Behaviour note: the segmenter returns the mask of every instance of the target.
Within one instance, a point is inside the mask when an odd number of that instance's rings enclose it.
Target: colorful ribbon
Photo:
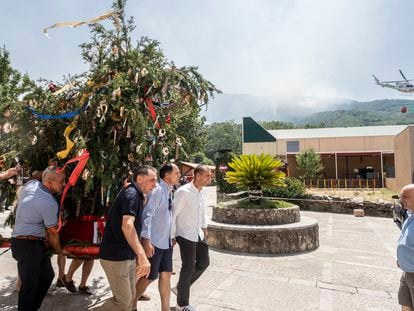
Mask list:
[[[73,122],[67,126],[64,132],[64,136],[66,140],[66,149],[58,152],[56,156],[60,159],[65,159],[68,155],[75,144],[74,143],[70,138],[70,133],[76,128],[76,124],[77,123]]]
[[[173,102],[154,102],[154,106],[155,105],[162,108],[169,108],[173,106],[174,105],[176,104]]]
[[[113,17],[116,23],[116,26],[119,30],[120,26],[120,25],[118,17],[118,13],[114,11],[109,11],[99,16],[89,19],[85,21],[80,21],[62,22],[58,22],[48,27],[43,30],[44,34],[49,38],[48,32],[46,32],[50,29],[55,28],[65,27],[68,26],[74,28],[86,24],[92,24],[106,19],[110,17]]]
[[[65,163],[64,167],[58,171],[63,172],[68,164],[75,162],[79,162],[78,163],[72,172],[67,183],[66,184],[64,189],[62,193],[60,205],[61,206],[60,210],[58,223],[58,227],[57,231],[59,232],[61,229],[63,225],[63,204],[67,193],[70,187],[75,185],[78,179],[86,165],[88,161],[90,156],[89,152],[85,149],[80,150],[82,151],[81,155],[74,158],[70,160]]]
[[[42,114],[35,110],[33,107],[29,106],[27,108],[32,114],[40,118],[45,119],[67,119],[74,118],[87,108],[88,104],[87,99],[91,96],[92,92],[86,92],[81,95],[79,102],[82,107],[75,110],[58,115],[50,115]],[[92,88],[93,92],[100,88],[105,83],[101,82],[96,84],[93,80],[88,80],[86,83],[88,87]],[[69,83],[54,93],[52,94],[57,95],[61,91],[65,91],[73,87],[73,83]]]
[[[156,113],[156,111],[154,107],[154,103],[152,99],[150,98],[145,98],[145,102],[148,109],[151,117],[154,122],[154,124],[158,130],[160,127],[160,125],[158,121],[158,117]]]
[[[58,115],[50,115],[42,114],[36,111],[33,107],[29,106],[26,108],[34,115],[42,119],[68,119],[73,118],[81,113],[81,111],[85,109],[86,107],[86,105],[84,105],[82,109],[78,109]]]
[[[153,103],[152,99],[148,98],[146,98],[145,101],[148,109],[150,113],[151,117],[154,122],[156,121],[156,113]]]
[[[74,88],[75,87],[70,81],[69,83],[65,85],[56,91],[52,93],[55,96],[59,95],[65,92]]]

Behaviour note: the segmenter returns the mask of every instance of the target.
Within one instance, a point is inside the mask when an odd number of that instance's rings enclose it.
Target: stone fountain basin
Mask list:
[[[281,225],[246,225],[219,223],[212,220],[208,226],[209,233],[208,240],[208,244],[213,247],[236,252],[264,254],[289,254],[315,250],[319,247],[319,229],[317,220],[306,216],[302,216],[300,222]]]
[[[219,205],[213,207],[212,220],[208,226],[209,232],[208,243],[213,247],[226,250],[246,253],[269,254],[286,254],[297,253],[314,250],[319,247],[319,228],[317,220],[309,217],[301,216],[299,207],[295,205],[282,208],[258,208],[252,207],[246,208],[240,207],[241,200],[235,200]]]
[[[225,205],[224,207],[220,206],[214,206],[213,209],[212,220],[219,223],[250,225],[278,225],[294,223],[300,221],[300,211],[299,207],[295,205],[291,207],[273,209],[247,208],[241,208],[230,205]]]

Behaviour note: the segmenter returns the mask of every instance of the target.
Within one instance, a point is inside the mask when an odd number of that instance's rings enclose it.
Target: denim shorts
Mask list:
[[[172,272],[173,270],[172,258],[173,254],[173,250],[172,248],[168,249],[161,249],[154,246],[154,254],[153,256],[149,258],[149,260],[151,264],[151,269],[150,273],[148,277],[149,280],[156,280],[158,277],[159,273],[164,272]]]

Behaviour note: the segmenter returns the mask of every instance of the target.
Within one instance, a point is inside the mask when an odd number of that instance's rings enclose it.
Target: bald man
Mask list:
[[[398,242],[397,253],[397,264],[403,272],[401,277],[399,290],[398,293],[398,302],[402,307],[402,311],[414,311],[414,236],[414,184],[409,184],[402,188],[400,196],[400,202],[407,210],[408,217],[402,227],[401,235]]]
[[[210,262],[207,241],[208,233],[205,212],[205,194],[204,187],[208,185],[211,181],[211,172],[208,166],[204,165],[198,165],[194,170],[194,177],[193,181],[179,188],[175,194],[173,203],[171,227],[171,236],[179,245],[182,264],[178,283],[176,288],[172,288],[172,292],[177,293],[177,303],[175,311],[195,311],[196,309],[189,304],[190,296],[190,287],[202,274],[207,268]]]
[[[58,204],[53,195],[61,192],[65,184],[65,174],[61,172],[55,167],[48,167],[43,173],[42,178],[42,182],[35,180],[29,181],[20,192],[15,225],[12,235],[11,244],[12,256],[17,261],[18,267],[18,273],[21,280],[21,286],[18,299],[18,311],[38,310],[40,307],[54,277],[54,274],[49,255],[46,252],[44,241],[46,237],[57,254],[61,254],[66,256],[71,254],[61,248],[59,240],[59,235],[57,231],[58,215]]]

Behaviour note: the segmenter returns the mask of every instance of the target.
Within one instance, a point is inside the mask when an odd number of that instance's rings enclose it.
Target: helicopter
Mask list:
[[[396,81],[380,81],[375,75],[371,75],[374,77],[376,84],[381,86],[384,87],[395,89],[403,93],[414,93],[414,84],[409,81],[414,81],[414,79],[408,80],[400,69],[399,70],[399,71],[404,80]]]

